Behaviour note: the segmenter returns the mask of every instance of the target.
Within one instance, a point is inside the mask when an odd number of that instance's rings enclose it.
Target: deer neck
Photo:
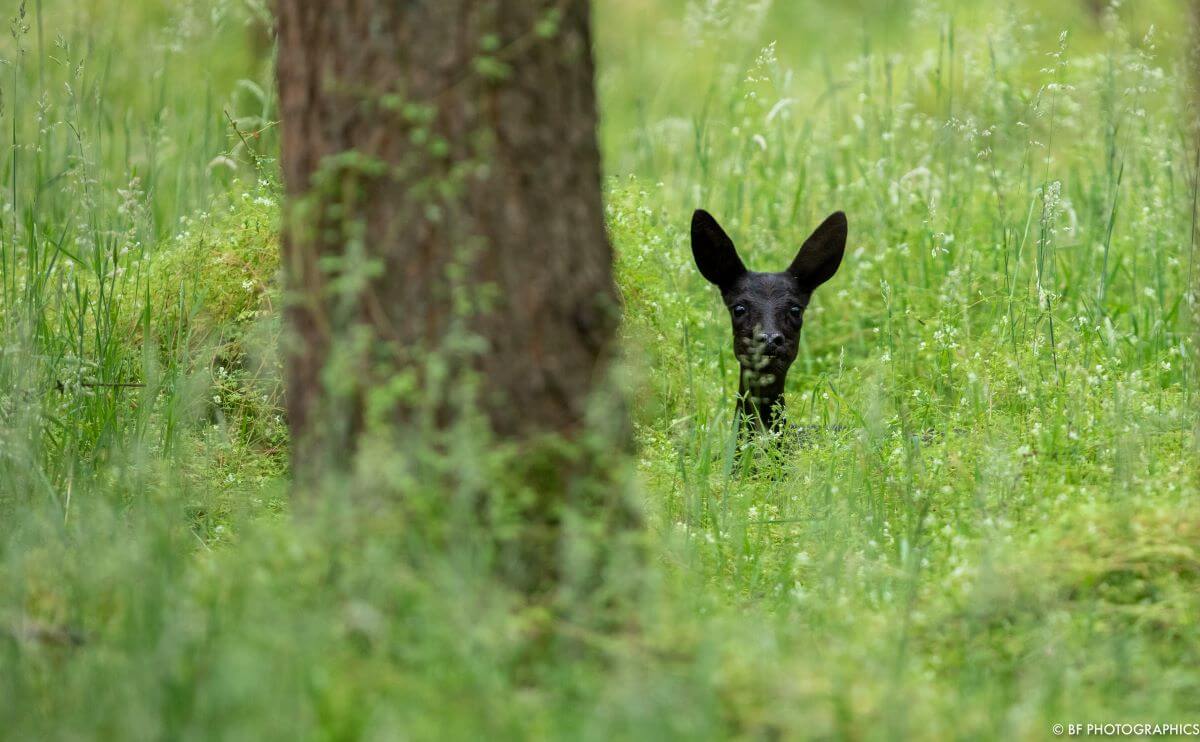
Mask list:
[[[781,421],[784,403],[784,389],[785,373],[766,377],[752,370],[741,369],[738,398],[738,408],[739,416],[745,424],[771,430]]]

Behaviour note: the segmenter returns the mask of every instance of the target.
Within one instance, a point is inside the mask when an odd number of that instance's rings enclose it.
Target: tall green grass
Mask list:
[[[1093,14],[1087,5],[602,0],[595,3],[609,218],[625,312],[623,369],[639,443],[633,477],[610,480],[646,512],[639,544],[609,544],[589,523],[568,520],[563,563],[568,576],[600,563],[602,584],[569,577],[553,605],[528,605],[493,578],[505,539],[488,533],[529,495],[514,473],[514,454],[469,424],[402,449],[385,437],[370,441],[355,478],[318,510],[297,518],[286,497],[286,436],[279,408],[276,149],[269,51],[260,45],[255,3],[44,2],[16,6],[0,73],[6,148],[0,150],[0,706],[0,735],[12,738],[848,738],[1047,737],[1054,722],[1194,721],[1200,705],[1200,533],[1196,393],[1196,156],[1183,4],[1153,1]],[[731,427],[736,373],[723,306],[692,265],[686,225],[697,206],[721,218],[752,269],[779,270],[828,211],[847,211],[852,235],[842,271],[816,295],[787,392],[792,431],[740,441]]]

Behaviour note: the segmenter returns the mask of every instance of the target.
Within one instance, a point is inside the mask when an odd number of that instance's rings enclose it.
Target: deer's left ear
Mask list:
[[[839,211],[829,215],[804,243],[788,270],[800,283],[804,292],[811,292],[832,277],[838,269],[843,257],[848,231],[847,218],[843,212]]]

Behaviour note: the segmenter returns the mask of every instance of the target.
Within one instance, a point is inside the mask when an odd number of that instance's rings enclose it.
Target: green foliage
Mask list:
[[[14,13],[0,88],[15,144],[0,160],[0,623],[0,717],[10,738],[852,738],[1045,737],[1054,722],[1194,721],[1200,709],[1200,540],[1196,349],[1195,157],[1181,4],[1157,0],[1092,14],[1087,5],[606,0],[596,6],[609,224],[624,307],[624,360],[612,383],[627,391],[638,446],[631,463],[614,443],[612,399],[597,398],[590,432],[576,445],[500,446],[471,415],[449,432],[423,417],[409,430],[384,432],[395,400],[427,398],[415,375],[399,375],[372,393],[366,441],[354,474],[321,503],[297,504],[287,498],[287,440],[280,407],[277,152],[268,53],[253,54],[262,3],[40,2]],[[777,436],[738,441],[731,421],[736,375],[724,307],[693,266],[686,224],[700,205],[722,219],[752,270],[779,270],[828,211],[850,215],[850,245],[841,272],[815,296],[787,393],[792,428]],[[556,548],[518,538],[536,517],[562,526],[560,595],[526,602],[495,576],[523,549]],[[610,474],[580,487],[616,490],[613,513],[542,502],[537,486],[579,461],[601,461]],[[424,132],[427,108],[397,97],[379,102]],[[629,500],[644,512],[645,530],[614,540],[607,525],[630,519]],[[368,173],[379,164],[348,155],[325,165]],[[478,72],[499,77],[520,59],[495,57]],[[549,11],[532,33],[553,35],[559,16]],[[348,281],[378,267],[342,265]]]

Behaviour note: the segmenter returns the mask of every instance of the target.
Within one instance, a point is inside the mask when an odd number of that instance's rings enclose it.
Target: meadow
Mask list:
[[[288,437],[280,400],[278,245],[281,200],[268,7],[255,0],[33,0],[6,4],[9,31],[0,42],[0,225],[0,739],[810,738],[842,739],[1051,738],[1054,723],[1200,723],[1200,520],[1196,83],[1189,10],[1183,2],[1093,3],[758,0],[596,0],[594,7],[608,219],[624,310],[620,371],[638,445],[611,485],[645,514],[634,544],[609,545],[585,523],[573,525],[564,561],[614,551],[600,589],[565,588],[553,611],[526,602],[495,580],[479,529],[458,504],[478,495],[520,497],[505,451],[477,429],[451,431],[418,451],[371,450],[347,496],[302,514],[288,496]],[[847,212],[851,239],[839,274],[815,294],[787,392],[792,431],[741,440],[732,427],[736,375],[725,308],[692,263],[687,221],[699,206],[721,219],[751,269],[780,270],[826,213]]]

